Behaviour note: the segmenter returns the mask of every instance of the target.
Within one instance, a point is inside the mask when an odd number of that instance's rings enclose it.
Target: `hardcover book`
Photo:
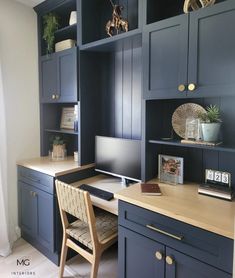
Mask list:
[[[154,195],[158,196],[162,195],[160,188],[158,184],[150,184],[142,183],[141,186],[141,193],[144,195]]]

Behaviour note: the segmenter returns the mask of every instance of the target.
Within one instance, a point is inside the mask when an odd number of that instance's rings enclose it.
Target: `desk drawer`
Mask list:
[[[233,240],[223,237],[207,231],[165,216],[127,203],[119,200],[119,224],[136,232],[175,249],[183,253],[221,269],[229,273],[232,273],[233,256]]]
[[[54,179],[53,177],[39,172],[25,167],[19,166],[18,167],[18,179],[30,185],[32,185],[46,192],[53,194],[54,186]]]

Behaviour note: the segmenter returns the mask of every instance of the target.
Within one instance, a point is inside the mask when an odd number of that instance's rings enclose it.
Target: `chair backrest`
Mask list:
[[[76,217],[82,221],[86,223],[89,223],[88,207],[87,204],[88,203],[90,199],[86,191],[81,190],[70,185],[57,180],[56,179],[55,185],[56,183],[56,188],[60,209]]]

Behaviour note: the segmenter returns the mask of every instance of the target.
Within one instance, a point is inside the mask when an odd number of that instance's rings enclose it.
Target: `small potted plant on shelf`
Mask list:
[[[52,53],[54,49],[55,35],[55,31],[58,30],[59,26],[58,17],[53,13],[49,13],[43,16],[44,31],[43,34],[43,39],[46,41],[47,45],[47,54],[51,54]]]
[[[50,139],[50,140],[52,143],[52,150],[51,157],[52,155],[52,160],[64,160],[67,154],[66,149],[65,140],[60,136],[52,136]]]
[[[206,108],[206,112],[204,113],[200,113],[199,116],[201,123],[202,132],[203,140],[209,142],[218,142],[219,134],[222,122],[220,116],[220,111],[217,105],[210,105]]]

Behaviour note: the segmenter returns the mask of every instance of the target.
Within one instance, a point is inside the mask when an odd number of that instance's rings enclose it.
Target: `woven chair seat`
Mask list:
[[[114,215],[105,211],[99,210],[97,210],[95,214],[96,222],[96,227],[98,238],[101,244],[104,243],[111,238],[113,238],[117,236],[118,232],[117,223],[118,223],[117,216]],[[92,242],[89,230],[88,224],[82,221],[78,220],[69,225],[67,229],[66,228],[66,233],[87,247],[92,250],[93,248]]]

